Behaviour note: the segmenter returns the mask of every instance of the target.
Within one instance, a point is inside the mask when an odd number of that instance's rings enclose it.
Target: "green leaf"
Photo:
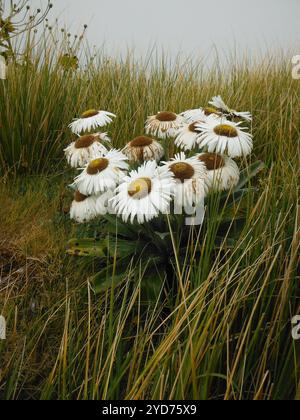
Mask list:
[[[103,216],[106,221],[107,221],[106,231],[114,235],[118,234],[126,238],[133,238],[137,236],[137,232],[134,229],[132,225],[124,223],[121,219],[116,217],[117,216],[107,215]]]
[[[143,277],[142,284],[142,300],[147,302],[148,303],[150,302],[155,303],[157,302],[160,296],[165,277],[166,273],[163,267],[161,267],[161,273],[160,275],[153,271],[153,272],[149,273]]]
[[[241,172],[240,179],[239,183],[235,189],[235,191],[239,191],[240,190],[249,183],[250,180],[257,176],[258,172],[259,173],[266,168],[265,164],[261,161],[257,161],[251,165]]]
[[[154,257],[147,260],[142,280],[142,299],[147,302],[151,302],[156,303],[160,296],[161,292],[166,276],[166,265],[161,257]]]
[[[82,257],[96,257],[105,258],[107,255],[107,238],[101,240],[93,238],[86,238],[84,239],[73,239],[68,242],[67,250],[66,252],[68,255]]]
[[[107,239],[107,243],[109,254],[110,256],[114,256],[116,253],[118,257],[124,258],[122,257],[128,257],[136,253],[137,249],[142,247],[142,244],[139,243],[139,241],[133,241],[114,237],[110,237]]]
[[[115,264],[110,265],[101,270],[93,276],[90,277],[89,280],[93,285],[94,290],[96,294],[108,291],[112,287],[117,287],[129,276],[128,272],[128,268],[130,265],[130,259],[126,258],[121,259],[117,260]]]
[[[221,208],[225,206],[226,204],[226,208],[229,208],[235,205],[245,197],[251,192],[256,192],[258,191],[257,188],[245,188],[236,191],[229,196],[230,197],[222,198],[222,199],[220,203],[221,204]]]
[[[112,277],[108,277],[107,275],[102,277],[98,274],[93,278],[91,279],[93,284],[94,284],[94,292],[97,294],[103,293],[113,287],[118,287],[126,278],[126,273],[121,273],[123,274],[115,275]]]

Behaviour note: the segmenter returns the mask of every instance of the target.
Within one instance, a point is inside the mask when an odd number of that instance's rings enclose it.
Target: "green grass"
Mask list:
[[[28,66],[10,66],[9,79],[0,85],[0,157],[2,176],[0,196],[0,311],[8,320],[8,341],[0,341],[0,397],[4,399],[130,399],[300,399],[299,344],[291,339],[291,319],[299,310],[299,268],[300,222],[299,204],[300,156],[300,82],[292,79],[287,59],[271,57],[254,64],[243,62],[222,71],[217,62],[208,73],[192,62],[168,68],[164,62],[153,66],[135,62],[130,57],[122,62],[99,57],[84,71],[65,73],[57,67],[54,54],[50,49],[44,61],[39,53]],[[200,244],[201,256],[192,260],[189,265],[176,267],[179,289],[177,302],[166,307],[164,290],[159,301],[150,305],[143,295],[143,266],[134,279],[125,280],[121,286],[99,296],[94,295],[88,276],[97,268],[98,260],[86,261],[65,256],[64,251],[68,239],[95,227],[77,228],[63,212],[70,199],[64,187],[73,175],[65,169],[61,149],[72,140],[66,126],[74,116],[87,108],[98,106],[116,113],[118,117],[110,129],[115,146],[120,146],[142,132],[145,117],[165,108],[177,112],[204,104],[215,94],[222,94],[227,101],[254,114],[253,130],[255,147],[253,157],[266,163],[266,170],[256,179],[260,194],[250,194],[246,201],[247,222],[234,249],[222,248],[214,254],[209,246],[215,228],[209,225],[204,243]]]

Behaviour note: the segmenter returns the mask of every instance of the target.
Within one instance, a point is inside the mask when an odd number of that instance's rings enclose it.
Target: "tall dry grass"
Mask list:
[[[116,146],[121,146],[134,136],[143,132],[145,118],[158,110],[167,109],[178,112],[205,104],[217,93],[221,94],[234,106],[252,111],[255,123],[253,129],[256,141],[256,154],[271,164],[282,154],[293,161],[299,156],[295,143],[299,136],[299,123],[300,85],[298,81],[292,79],[291,72],[290,57],[281,55],[268,56],[257,62],[250,63],[246,60],[237,61],[234,57],[227,62],[213,61],[208,69],[202,60],[174,61],[171,66],[167,57],[157,58],[155,51],[143,60],[136,60],[130,52],[127,57],[118,60],[107,57],[103,50],[94,56],[87,48],[79,52],[77,46],[73,48],[84,64],[77,70],[62,68],[60,59],[68,49],[65,38],[60,41],[52,35],[45,36],[35,47],[34,38],[29,37],[27,47],[20,57],[19,62],[9,65],[9,78],[0,84],[0,133],[1,137],[0,154],[1,168],[14,168],[16,172],[37,173],[54,171],[62,162],[62,148],[70,142],[71,135],[67,127],[69,123],[85,109],[97,107],[109,110],[117,114],[117,118],[113,125],[109,127]]]

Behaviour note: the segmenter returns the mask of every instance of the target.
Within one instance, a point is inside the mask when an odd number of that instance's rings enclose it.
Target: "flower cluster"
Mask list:
[[[109,112],[93,109],[85,112],[69,126],[73,133],[79,137],[64,150],[67,160],[72,167],[80,171],[71,187],[75,190],[74,200],[71,207],[71,218],[80,223],[89,221],[108,212],[120,217],[126,222],[141,224],[179,208],[197,207],[211,191],[231,190],[239,183],[240,171],[234,159],[247,157],[253,149],[253,139],[247,124],[253,120],[250,112],[238,112],[228,107],[220,96],[213,98],[208,107],[190,110],[178,114],[164,110],[148,118],[145,125],[145,134],[133,139],[121,150],[113,149],[111,140],[106,133],[92,132],[111,123],[116,116]]]

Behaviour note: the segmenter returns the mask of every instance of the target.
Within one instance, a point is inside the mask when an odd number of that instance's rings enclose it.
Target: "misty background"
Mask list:
[[[106,52],[111,55],[118,54],[126,54],[127,50],[133,48],[137,56],[144,56],[154,45],[172,57],[179,55],[200,57],[207,56],[217,50],[219,54],[225,56],[235,51],[237,55],[246,55],[252,57],[260,57],[280,49],[291,54],[300,54],[300,0],[214,0],[210,2],[206,0],[95,0],[53,0],[54,7],[51,12],[49,20],[54,21],[58,16],[60,25],[66,25],[72,33],[78,33],[83,24],[89,24],[87,38],[92,46],[101,47],[104,43]],[[47,0],[30,0],[33,7],[46,6]]]

